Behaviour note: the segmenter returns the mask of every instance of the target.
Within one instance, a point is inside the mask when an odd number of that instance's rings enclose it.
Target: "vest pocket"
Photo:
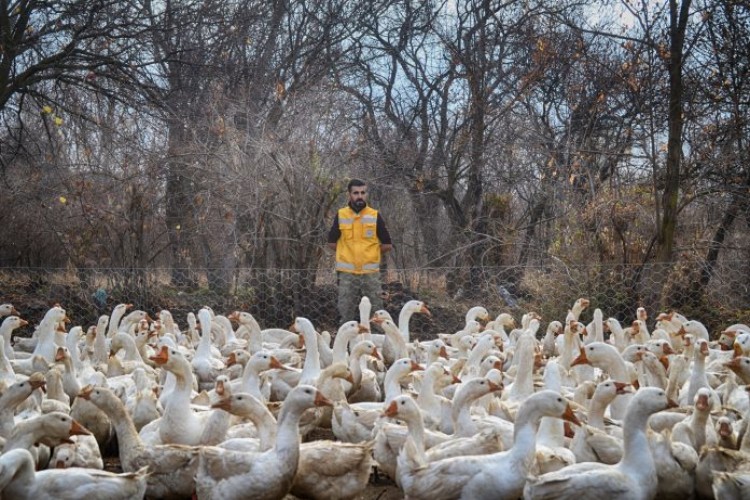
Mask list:
[[[376,223],[367,223],[363,225],[363,237],[367,239],[373,239],[377,237],[377,227]]]
[[[340,226],[341,237],[345,240],[349,240],[353,239],[354,235],[354,229],[352,225],[348,225],[346,226]]]

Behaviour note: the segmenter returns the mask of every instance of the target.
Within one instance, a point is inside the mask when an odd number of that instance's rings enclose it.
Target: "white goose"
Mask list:
[[[8,359],[16,359],[12,345],[12,332],[17,328],[28,325],[28,321],[21,319],[19,316],[13,315],[5,318],[0,326],[0,334],[2,337],[4,351]]]
[[[630,499],[638,500],[654,498],[657,492],[658,480],[655,463],[649,446],[646,430],[648,419],[652,414],[677,405],[666,397],[665,390],[649,387],[640,389],[630,401],[623,425],[624,437],[624,452],[622,460],[615,465],[608,465],[597,463],[584,463],[576,464],[554,472],[530,479],[523,491],[524,498],[529,499],[589,498]]]
[[[622,440],[620,435],[613,436],[605,429],[604,416],[606,408],[616,396],[631,392],[631,385],[611,380],[607,380],[598,384],[591,399],[588,415],[588,425],[577,428],[570,446],[571,451],[575,454],[576,462],[600,462],[606,464],[614,464],[620,461],[622,457]]]
[[[5,347],[5,342],[0,338],[0,388],[4,389],[16,382],[16,375],[14,370],[7,355],[8,352]],[[5,331],[9,337],[14,327],[13,325],[20,324],[21,319],[16,316],[11,316],[5,319],[0,327],[0,332]],[[12,356],[13,352],[12,346],[9,351]]]
[[[627,367],[619,351],[612,345],[600,342],[594,342],[580,349],[580,353],[570,366],[575,366],[579,364],[589,364],[604,371],[609,374],[612,380],[628,384],[631,380]],[[622,419],[631,398],[633,394],[624,394],[616,397],[611,404],[610,409],[612,417],[616,419]]]
[[[118,447],[120,462],[124,472],[134,472],[148,466],[148,496],[153,498],[190,497],[195,491],[194,476],[196,470],[199,449],[180,445],[165,445],[147,446],[141,440],[121,400],[109,389],[102,387],[86,386],[81,390],[80,397],[90,402],[106,414],[112,422],[118,438]]]
[[[0,398],[0,438],[7,438],[12,433],[15,424],[14,417],[17,407],[23,402],[37,389],[44,388],[46,384],[45,376],[38,372],[31,375],[28,379],[17,382],[5,389]]]
[[[162,417],[143,427],[140,432],[140,436],[149,444],[173,444],[196,445],[201,444],[206,423],[212,412],[195,413],[191,407],[191,396],[193,385],[193,376],[189,363],[179,351],[164,345],[156,356],[150,359],[174,375],[175,385],[164,406],[164,413]]]
[[[412,441],[408,440],[398,459],[398,475],[401,486],[407,496],[412,498],[451,499],[459,497],[477,499],[516,498],[521,496],[528,472],[534,461],[536,442],[536,434],[541,417],[548,416],[561,418],[579,424],[567,400],[553,391],[541,391],[529,397],[520,407],[515,426],[514,443],[512,449],[490,455],[455,457],[427,463],[420,463]]]
[[[28,451],[19,449],[7,452],[0,456],[0,489],[6,498],[76,500],[82,498],[94,500],[143,499],[146,489],[147,470],[143,469],[133,473],[116,474],[93,469],[80,468],[66,469],[53,469],[36,472],[32,456]]]
[[[298,468],[300,453],[300,437],[298,427],[300,416],[307,408],[332,404],[313,387],[308,385],[299,385],[292,389],[284,403],[280,414],[275,448],[261,453],[233,452],[219,448],[207,447],[202,448],[196,479],[196,491],[198,498],[213,499],[240,499],[248,497],[270,499],[282,499],[289,491]]]
[[[204,308],[198,312],[198,318],[201,329],[201,338],[191,364],[196,375],[201,389],[212,387],[216,377],[225,367],[223,361],[213,356],[211,339],[212,317],[211,313],[208,309]]]
[[[35,371],[35,358],[40,357],[49,363],[53,362],[56,348],[55,341],[56,331],[59,324],[67,319],[65,310],[58,305],[49,309],[40,323],[37,330],[37,342],[32,354],[29,358],[10,360],[11,364],[15,372],[20,374],[29,375]]]

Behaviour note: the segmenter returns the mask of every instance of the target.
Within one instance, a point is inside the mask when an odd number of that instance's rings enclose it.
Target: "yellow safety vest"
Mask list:
[[[381,259],[380,242],[377,236],[377,223],[378,211],[368,206],[358,213],[347,206],[338,210],[338,221],[341,234],[337,242],[336,253],[336,270],[356,274],[378,273]]]

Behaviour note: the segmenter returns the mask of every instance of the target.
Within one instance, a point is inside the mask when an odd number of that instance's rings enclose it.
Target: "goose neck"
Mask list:
[[[623,423],[623,457],[621,462],[623,466],[636,470],[650,469],[653,470],[653,458],[651,454],[646,432],[646,426],[650,415],[637,406],[631,406],[626,414]]]

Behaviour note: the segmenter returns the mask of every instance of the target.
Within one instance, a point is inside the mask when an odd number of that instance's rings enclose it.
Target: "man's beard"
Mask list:
[[[352,206],[356,211],[360,211],[365,208],[367,204],[366,201],[360,199],[352,202]]]

